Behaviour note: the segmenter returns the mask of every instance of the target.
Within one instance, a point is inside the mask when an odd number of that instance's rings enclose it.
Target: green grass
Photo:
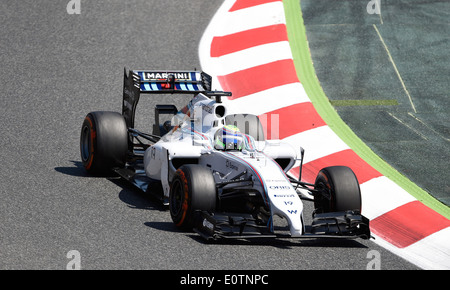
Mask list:
[[[311,57],[300,5],[299,0],[283,0],[286,19],[288,36],[294,62],[299,79],[317,111],[332,130],[352,149],[363,159],[374,168],[397,184],[427,206],[449,219],[450,217],[450,208],[436,199],[400,173],[392,167],[372,151],[342,120],[324,93],[316,76]],[[384,100],[384,106],[388,101],[389,105],[394,105],[393,100]],[[348,104],[353,105],[363,101],[350,101]],[[371,101],[366,101],[365,105],[370,104]]]
[[[330,100],[331,105],[335,107],[348,106],[394,106],[398,105],[398,101],[396,100]]]

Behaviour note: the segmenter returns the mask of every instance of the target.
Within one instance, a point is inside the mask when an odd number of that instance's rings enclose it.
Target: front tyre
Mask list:
[[[89,173],[96,174],[108,174],[113,167],[122,167],[125,165],[128,149],[128,135],[126,123],[122,115],[116,112],[100,111],[89,113],[85,118],[82,126],[80,140],[80,149],[81,159],[84,167]]]
[[[196,211],[213,211],[216,206],[216,188],[214,178],[210,170],[199,165],[193,164],[181,166],[175,173],[174,177],[171,184],[169,198],[169,208],[172,220],[177,227],[187,230],[191,230],[194,223],[194,215]]]
[[[315,188],[320,192],[314,195],[314,205],[317,213],[322,213],[344,211],[352,210],[361,211],[361,196],[359,183],[353,171],[349,167],[343,166],[334,166],[323,168],[318,174],[315,181]]]

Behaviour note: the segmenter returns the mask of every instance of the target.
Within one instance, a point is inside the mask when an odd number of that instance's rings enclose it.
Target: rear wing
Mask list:
[[[197,71],[166,71],[144,70],[130,70],[127,74],[127,70],[125,68],[124,73],[123,102],[122,113],[129,128],[134,128],[134,122],[136,107],[141,94],[191,94],[206,93],[211,91],[211,84],[212,80],[211,76],[203,72]]]
[[[141,70],[137,71],[130,71],[132,78],[133,84],[139,87],[141,93],[159,94],[176,93],[181,93],[194,94],[212,90],[211,89],[211,76],[203,72],[195,71],[160,71]]]

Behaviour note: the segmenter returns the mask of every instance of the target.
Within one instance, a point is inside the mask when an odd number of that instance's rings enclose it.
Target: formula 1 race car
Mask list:
[[[192,229],[206,239],[237,238],[244,239],[270,237],[297,237],[370,238],[369,220],[360,214],[361,200],[359,184],[353,171],[349,167],[337,166],[323,168],[318,174],[314,184],[301,181],[301,170],[304,149],[298,157],[292,146],[277,140],[265,140],[263,127],[258,117],[250,114],[233,114],[222,99],[231,96],[231,92],[211,91],[211,78],[207,73],[196,71],[155,71],[147,70],[125,71],[124,80],[122,113],[101,111],[88,113],[82,125],[80,141],[81,157],[85,169],[92,174],[104,174],[112,171],[142,190],[156,196],[164,205],[168,206],[172,220],[177,227],[184,229]],[[136,108],[141,96],[149,94],[189,94],[193,96],[187,105],[179,111],[174,104],[158,104],[155,108],[155,120],[152,133],[143,133],[134,127]],[[311,225],[305,225],[302,200],[312,201],[315,208]],[[274,226],[274,215],[286,219],[289,228],[288,233],[276,233]],[[287,174],[294,164],[300,164],[300,177],[296,178]],[[159,122],[163,115],[171,120]]]

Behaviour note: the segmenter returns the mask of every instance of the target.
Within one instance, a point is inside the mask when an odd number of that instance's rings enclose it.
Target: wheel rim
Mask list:
[[[180,181],[181,180],[176,179],[172,184],[172,188],[170,202],[170,209],[173,216],[176,216],[181,212],[183,203],[183,194],[184,194],[182,185]]]
[[[90,129],[88,126],[84,126],[82,130],[81,137],[81,157],[84,162],[88,161],[89,157],[90,157],[91,147]]]
[[[324,181],[320,181],[320,182],[316,184],[315,188],[320,191],[326,192],[326,194],[330,197],[328,198],[326,197],[321,194],[316,197],[315,198],[315,205],[322,213],[331,212],[334,210],[333,201],[334,201],[332,193],[330,188]]]

